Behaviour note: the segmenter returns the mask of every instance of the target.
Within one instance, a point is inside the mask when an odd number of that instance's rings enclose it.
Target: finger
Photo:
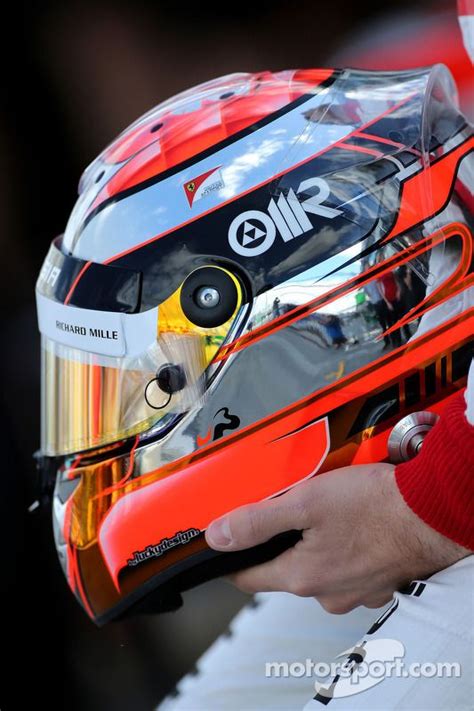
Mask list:
[[[278,591],[293,592],[291,588],[295,579],[293,573],[295,567],[294,562],[294,550],[290,549],[268,562],[239,571],[229,576],[229,580],[237,587],[244,592],[252,594],[259,592],[273,592]]]
[[[304,497],[300,491],[294,489],[287,493],[274,499],[241,507],[212,522],[207,529],[205,536],[209,546],[217,550],[240,550],[252,547],[267,541],[279,533],[295,529],[302,530],[307,522],[307,515]]]
[[[374,609],[382,607],[390,603],[393,599],[393,592],[388,591],[382,592],[363,600],[362,604],[367,608]]]
[[[318,595],[316,598],[320,604],[328,613],[338,615],[346,614],[362,604],[358,597],[350,594],[335,593],[330,595]]]

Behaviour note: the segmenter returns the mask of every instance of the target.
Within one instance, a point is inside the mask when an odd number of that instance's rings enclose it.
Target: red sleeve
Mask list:
[[[429,433],[423,443],[420,453],[413,459],[396,467],[395,474],[399,489],[407,505],[429,526],[464,547],[474,550],[474,427],[469,424],[465,415],[466,405],[462,391],[447,405],[438,422]]]

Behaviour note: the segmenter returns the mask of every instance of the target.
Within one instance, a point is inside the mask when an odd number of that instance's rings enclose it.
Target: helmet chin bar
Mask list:
[[[182,593],[198,585],[218,577],[224,576],[243,569],[269,561],[297,543],[302,537],[302,531],[293,530],[277,535],[269,541],[250,549],[228,553],[221,553],[207,547],[151,579],[140,589],[139,593],[132,594],[94,622],[100,627],[110,621],[114,621],[139,614],[156,614],[174,611],[183,605]],[[201,540],[205,534],[201,533]]]

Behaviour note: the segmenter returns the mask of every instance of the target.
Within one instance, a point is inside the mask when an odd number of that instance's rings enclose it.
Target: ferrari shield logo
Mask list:
[[[213,193],[218,191],[224,187],[224,183],[219,166],[206,172],[183,184],[186,196],[190,207],[192,207],[195,202],[204,198]]]

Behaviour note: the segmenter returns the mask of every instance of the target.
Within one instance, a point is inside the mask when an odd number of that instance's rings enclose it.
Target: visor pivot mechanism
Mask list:
[[[181,306],[186,317],[194,325],[203,328],[216,328],[226,323],[234,313],[237,307],[239,299],[239,294],[235,280],[230,273],[221,268],[213,266],[199,267],[187,277],[183,283],[180,296]]]
[[[389,460],[395,464],[410,460],[418,454],[422,446],[425,437],[438,420],[438,416],[434,413],[427,411],[418,411],[410,414],[400,420],[391,431],[388,441],[388,448]]]
[[[220,293],[215,287],[206,286],[199,289],[196,294],[196,301],[201,308],[213,308],[219,304],[220,300]]]

